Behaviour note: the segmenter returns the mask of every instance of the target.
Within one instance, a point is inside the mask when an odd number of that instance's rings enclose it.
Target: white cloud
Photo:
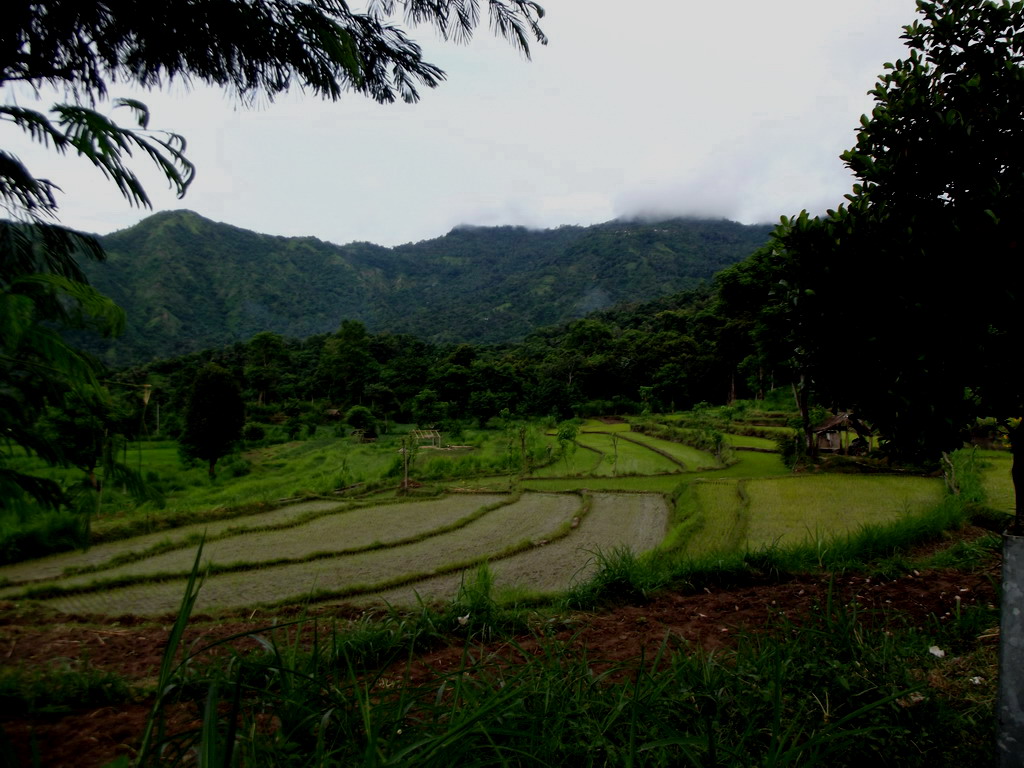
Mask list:
[[[142,94],[153,111],[153,124],[185,134],[199,173],[185,200],[177,201],[158,177],[146,175],[157,209],[187,207],[210,217],[254,230],[291,235],[310,234],[336,242],[363,240],[392,244],[437,236],[458,223],[554,226],[563,223],[591,223],[638,212],[708,214],[753,221],[838,205],[851,182],[837,155],[853,144],[858,116],[871,108],[868,92],[884,61],[902,55],[899,27],[913,19],[914,0],[734,0],[728,3],[684,3],[660,0],[632,6],[609,0],[551,0],[544,26],[552,41],[527,63],[505,43],[484,36],[465,48],[432,42],[429,30],[418,31],[428,55],[448,71],[449,80],[416,105],[379,106],[353,97],[326,104],[297,93],[257,112],[239,109],[221,94],[200,88],[189,94]],[[9,127],[0,140],[65,188],[64,222],[100,233],[123,227],[140,218],[86,162],[50,156],[11,136]]]

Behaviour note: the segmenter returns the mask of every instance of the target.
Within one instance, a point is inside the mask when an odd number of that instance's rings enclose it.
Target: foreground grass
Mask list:
[[[115,673],[101,671],[90,666],[86,660],[57,659],[50,668],[29,670],[15,667],[0,667],[0,718],[4,719],[39,713],[51,715],[72,711],[84,707],[98,707],[116,704],[128,700],[133,694],[131,687],[125,679]]]
[[[521,630],[523,620],[491,600],[491,578],[484,571],[441,618],[429,613],[389,616],[382,629],[353,636],[329,634],[308,653],[270,646],[261,658],[241,658],[192,680],[194,690],[205,693],[206,723],[172,745],[177,755],[194,749],[247,763],[278,762],[283,754],[304,756],[297,764],[424,765],[685,765],[702,766],[861,765],[954,766],[985,764],[992,753],[995,650],[974,639],[997,621],[993,611],[973,608],[920,628],[901,624],[898,617],[864,619],[856,607],[829,600],[793,623],[781,616],[765,631],[743,637],[735,648],[713,654],[665,643],[655,657],[611,666],[580,652],[572,638],[559,640],[538,631],[529,650],[510,637],[501,658],[489,658],[471,639],[502,637],[504,628]],[[827,556],[811,545],[746,552],[715,563],[615,552],[601,555],[596,576],[568,594],[567,606],[593,605],[617,597],[639,597],[669,585],[740,582],[752,575],[818,568],[876,568],[908,548],[966,520],[968,499],[950,496],[929,512],[886,525],[866,525],[836,541]],[[455,628],[465,620],[463,665],[423,682],[389,664],[416,650],[439,627]],[[983,544],[952,548],[947,556],[960,565],[992,556],[993,548]],[[246,726],[270,711],[282,726],[269,732]],[[232,704],[217,691],[245,690]]]
[[[346,631],[309,623],[289,642],[268,628],[260,654],[234,655],[229,662],[200,666],[186,658],[161,689],[173,692],[154,711],[158,726],[166,706],[185,699],[204,714],[200,728],[147,740],[139,765],[185,764],[197,753],[219,764],[359,765],[368,766],[532,765],[861,766],[868,764],[912,766],[984,765],[991,751],[995,650],[975,645],[973,638],[993,617],[972,611],[924,631],[901,625],[898,619],[865,621],[857,608],[828,599],[794,623],[780,616],[763,631],[742,637],[734,648],[712,654],[666,641],[655,655],[612,665],[579,650],[574,638],[556,639],[536,630],[527,648],[501,628],[523,629],[490,600],[490,583],[484,571],[444,613],[391,614],[375,624],[365,623]],[[436,641],[440,633],[454,631],[465,638],[461,665],[447,671],[413,677],[413,664],[394,664]],[[505,639],[497,656],[477,642],[486,638]]]

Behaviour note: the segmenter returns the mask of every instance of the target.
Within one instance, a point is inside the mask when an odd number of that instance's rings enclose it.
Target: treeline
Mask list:
[[[245,402],[248,423],[282,425],[290,438],[340,419],[355,407],[368,409],[378,423],[413,423],[424,427],[471,421],[483,425],[493,418],[578,417],[614,413],[661,412],[688,408],[699,402],[723,403],[735,397],[756,397],[774,383],[772,372],[753,357],[735,319],[722,312],[726,308],[716,290],[708,289],[588,316],[565,325],[533,331],[522,343],[498,345],[472,344],[435,344],[408,334],[371,334],[361,322],[346,319],[335,333],[315,335],[299,340],[264,331],[245,342],[123,370],[112,376],[113,388],[152,394],[143,426],[150,435],[178,436],[192,386],[202,368],[212,362],[231,374]]]

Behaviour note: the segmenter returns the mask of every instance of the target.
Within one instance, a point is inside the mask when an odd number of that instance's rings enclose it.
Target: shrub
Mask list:
[[[131,691],[125,680],[115,673],[100,671],[80,662],[67,661],[61,668],[35,671],[15,668],[7,668],[0,672],[0,714],[6,717],[16,717],[35,712],[55,713],[88,706],[95,707],[121,703],[130,699]]]
[[[266,432],[262,426],[251,422],[244,425],[242,433],[243,439],[248,442],[256,442],[264,440],[266,436]]]
[[[8,564],[44,556],[50,554],[70,550],[85,543],[83,521],[80,517],[67,512],[52,513],[42,513],[20,522],[12,517],[4,519],[0,524],[0,564]]]
[[[798,465],[807,456],[803,435],[802,434],[785,435],[777,438],[777,443],[783,462],[788,468],[792,469]]]
[[[240,456],[233,456],[227,463],[223,464],[221,472],[224,476],[235,478],[249,475],[252,467],[250,462]]]
[[[354,430],[362,430],[365,438],[376,438],[378,433],[378,421],[368,407],[357,405],[349,409],[344,418],[345,423]]]

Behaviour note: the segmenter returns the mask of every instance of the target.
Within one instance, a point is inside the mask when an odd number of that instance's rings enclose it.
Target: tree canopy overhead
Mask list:
[[[888,389],[881,393],[897,427],[905,414],[919,413],[916,430],[935,435],[938,430],[922,422],[942,422],[947,435],[963,425],[972,410],[1004,420],[1019,416],[1024,404],[1022,380],[1011,350],[1021,342],[1018,218],[1024,201],[1024,166],[1019,149],[1024,140],[1024,2],[977,2],[973,0],[918,2],[921,19],[905,29],[909,55],[889,66],[873,92],[877,104],[858,132],[857,145],[843,156],[860,181],[849,198],[850,204],[829,221],[839,268],[873,289],[876,307],[856,321],[847,337],[888,374]]]
[[[408,25],[431,24],[443,39],[467,40],[481,23],[480,0],[373,0],[364,13],[353,12],[343,0],[182,0],[157,4],[135,0],[45,0],[38,2],[14,1],[6,4],[0,39],[0,87],[19,83],[38,91],[46,86],[64,94],[69,103],[57,104],[46,113],[12,104],[0,105],[0,119],[25,131],[34,139],[63,153],[72,150],[90,159],[133,204],[149,207],[149,198],[125,160],[135,152],[149,157],[164,173],[179,196],[186,191],[195,171],[185,156],[185,140],[176,134],[149,131],[149,112],[140,101],[120,99],[113,104],[131,109],[137,124],[126,130],[94,108],[118,85],[130,84],[157,89],[177,80],[186,84],[198,82],[225,89],[244,104],[271,99],[295,87],[335,101],[348,91],[385,103],[418,100],[420,87],[435,87],[445,78],[442,69],[424,59],[421,48],[392,17],[399,14]],[[18,159],[0,148],[0,203],[13,217],[55,215],[54,182],[34,177]],[[486,0],[491,28],[529,56],[531,41],[547,42],[538,22],[544,10],[532,0]]]
[[[142,0],[48,0],[8,3],[0,52],[0,82],[22,82],[38,87],[45,84],[69,91],[75,98],[91,101],[106,97],[113,83],[135,83],[147,88],[160,87],[173,80],[198,81],[225,88],[244,101],[273,96],[296,86],[333,100],[352,90],[382,102],[417,100],[419,86],[435,87],[445,74],[423,58],[420,46],[391,20],[398,11],[410,25],[432,24],[444,39],[468,40],[481,19],[478,0],[373,0],[365,13],[353,12],[343,0],[189,0],[153,4]],[[486,0],[492,28],[528,55],[531,40],[546,42],[538,22],[544,11],[531,0]]]

